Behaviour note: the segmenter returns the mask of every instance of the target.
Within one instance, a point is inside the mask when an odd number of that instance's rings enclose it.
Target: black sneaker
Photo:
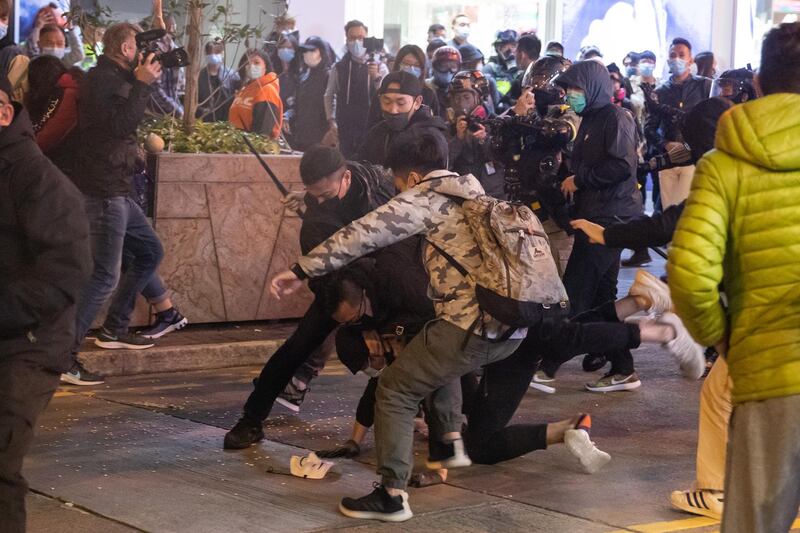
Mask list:
[[[261,423],[252,420],[246,417],[242,417],[230,431],[225,434],[223,449],[244,449],[260,441],[265,437]]]
[[[157,319],[155,324],[149,328],[137,333],[146,339],[157,339],[167,334],[181,329],[188,324],[188,319],[181,314],[175,307],[166,311],[155,314]]]
[[[151,341],[139,335],[127,333],[120,335],[113,335],[104,328],[101,328],[95,341],[95,345],[101,348],[108,349],[125,349],[138,350],[150,348],[156,345]]]
[[[627,259],[621,261],[621,266],[626,268],[635,267],[639,267],[644,266],[650,263],[652,259],[647,248],[642,248],[644,249],[635,250],[633,254]]]
[[[276,402],[286,408],[295,413],[299,413],[305,396],[309,389],[307,388],[301,390],[297,388],[293,381],[290,381],[283,390],[276,398]]]
[[[607,360],[605,356],[597,354],[587,354],[584,358],[582,364],[583,370],[586,372],[594,372],[601,369],[607,364]]]
[[[84,368],[81,363],[76,362],[68,372],[61,374],[60,382],[80,386],[89,386],[98,385],[104,383],[104,379],[99,375],[91,373]]]
[[[471,466],[471,460],[465,451],[463,439],[457,439],[449,443],[444,443],[433,439],[429,439],[429,456],[426,463],[427,468],[431,470],[445,469],[465,467]]]
[[[357,499],[349,498],[343,498],[339,506],[340,512],[347,517],[359,519],[369,519],[390,522],[402,522],[412,518],[413,514],[408,503],[408,494],[404,491],[399,496],[391,496],[382,485],[376,482],[372,493]]]

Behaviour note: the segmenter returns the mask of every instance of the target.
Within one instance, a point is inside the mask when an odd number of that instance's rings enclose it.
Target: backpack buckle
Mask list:
[[[397,325],[395,329],[395,335],[398,336],[402,336],[404,333],[405,328],[401,325]]]

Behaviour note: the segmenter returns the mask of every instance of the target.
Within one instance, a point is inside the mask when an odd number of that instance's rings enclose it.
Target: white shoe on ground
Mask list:
[[[690,490],[688,491],[674,491],[671,493],[670,500],[673,506],[678,509],[692,514],[704,516],[715,519],[721,520],[724,507],[724,492],[707,490]]]
[[[554,394],[556,391],[555,385],[556,379],[549,377],[544,371],[540,370],[535,373],[531,382],[530,383],[530,387],[532,388],[548,394]]]

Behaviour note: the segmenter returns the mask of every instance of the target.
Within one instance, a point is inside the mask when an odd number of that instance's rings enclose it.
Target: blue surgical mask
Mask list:
[[[580,115],[586,108],[587,104],[585,94],[578,92],[568,91],[566,95],[566,102],[569,106],[575,113]]]
[[[670,73],[679,76],[683,75],[687,70],[687,62],[683,59],[677,58],[675,59],[670,59],[668,62]]]
[[[637,67],[633,66],[630,66],[626,67],[626,76],[629,78],[636,75],[637,73]]]
[[[644,77],[650,77],[654,74],[655,65],[648,63],[639,63],[639,69],[640,75]]]
[[[207,56],[207,63],[210,65],[221,65],[223,62],[223,55],[221,54],[211,54]]]
[[[366,54],[366,49],[363,40],[357,40],[353,41],[347,41],[347,48],[350,55],[357,59],[362,59]]]
[[[6,24],[0,24],[0,39],[1,39],[5,38],[8,32],[8,25]]]
[[[278,48],[278,55],[281,60],[286,63],[290,62],[294,59],[295,55],[295,50],[292,48]]]
[[[448,86],[454,77],[454,73],[449,71],[443,72],[434,69],[433,75],[434,81],[439,87],[444,88]]]
[[[250,80],[255,80],[260,78],[265,75],[265,70],[263,66],[257,65],[249,65],[248,70],[248,76]]]
[[[415,66],[402,65],[401,70],[409,73],[418,78],[420,77],[422,72],[420,68]]]

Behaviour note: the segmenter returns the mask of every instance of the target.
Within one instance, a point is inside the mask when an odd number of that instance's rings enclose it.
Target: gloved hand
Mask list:
[[[360,446],[352,440],[349,440],[342,445],[332,449],[322,450],[316,452],[317,456],[321,458],[341,458],[339,457],[350,458],[357,457],[360,453]]]

